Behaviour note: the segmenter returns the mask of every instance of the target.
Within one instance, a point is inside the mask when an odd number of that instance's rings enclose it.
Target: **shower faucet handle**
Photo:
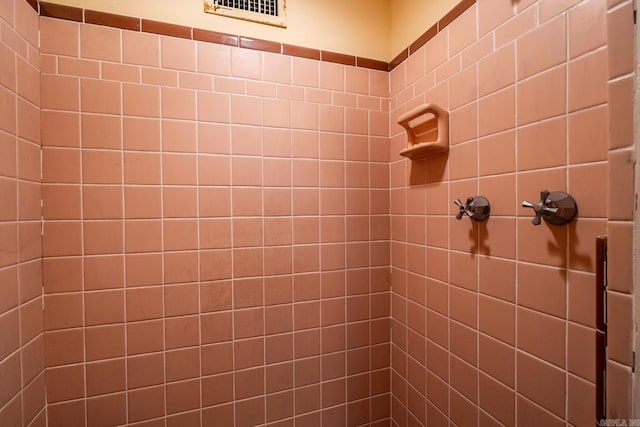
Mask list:
[[[561,225],[570,222],[575,216],[577,212],[577,206],[574,199],[566,193],[558,191],[552,193],[544,189],[540,194],[540,199],[536,204],[526,201],[521,202],[523,207],[534,209],[534,217],[531,223],[538,226],[543,218],[548,223],[555,225]]]
[[[476,196],[474,197],[468,197],[465,204],[463,204],[460,199],[455,199],[454,202],[460,209],[456,217],[459,221],[465,213],[470,218],[476,221],[483,221],[489,217],[490,213],[490,205],[488,200],[482,196]]]
[[[467,200],[465,204],[464,205],[460,199],[455,199],[454,202],[459,208],[459,211],[455,218],[460,221],[465,214],[471,217],[471,213],[468,211],[467,207],[471,199],[472,198],[467,198]]]
[[[534,217],[532,220],[532,224],[537,225],[541,224],[541,219],[544,213],[549,209],[554,209],[547,206],[550,191],[544,190],[540,192],[540,200],[536,204],[526,201],[522,201],[522,206],[530,208],[534,210]]]

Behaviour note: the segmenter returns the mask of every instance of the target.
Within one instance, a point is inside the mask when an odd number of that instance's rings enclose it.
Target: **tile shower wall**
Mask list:
[[[41,17],[42,113],[44,228],[43,249],[48,413],[50,426],[119,425],[293,425],[389,425],[390,375],[389,366],[390,256],[388,113],[389,73],[331,63]]]
[[[614,89],[620,102],[614,119],[623,121],[632,116],[631,90],[633,62],[620,73],[628,78],[607,83],[615,58],[628,58],[632,49],[619,48],[618,56],[608,55],[607,40],[631,27],[632,14],[617,14],[621,8],[631,9],[631,3],[600,0],[575,1],[530,1],[493,0],[477,2],[391,72],[391,168],[392,338],[391,361],[392,417],[393,425],[532,425],[593,425],[595,417],[595,236],[611,233],[622,256],[619,270],[608,277],[623,285],[609,302],[613,323],[631,325],[630,268],[631,222],[616,223],[608,229],[607,219],[633,220],[633,189],[620,183],[632,181],[632,151],[607,150],[633,144],[632,133],[608,143],[608,98]],[[398,116],[425,102],[433,102],[450,111],[450,152],[422,162],[411,162],[397,155],[407,139],[397,121]],[[542,189],[567,191],[578,201],[578,218],[567,226],[531,225],[532,210],[520,207],[523,200],[537,202]],[[618,391],[610,396],[609,415],[630,416],[630,339],[611,332],[608,353],[615,370],[609,376]],[[491,201],[491,217],[483,223],[455,219],[454,199],[481,194]],[[622,23],[607,34],[607,10]],[[618,184],[609,190],[608,180]],[[611,214],[622,209],[621,218]]]
[[[0,1],[0,243],[0,426],[46,426],[45,397],[45,370],[42,304],[42,281],[40,203],[40,91],[38,37],[38,15],[24,0]]]

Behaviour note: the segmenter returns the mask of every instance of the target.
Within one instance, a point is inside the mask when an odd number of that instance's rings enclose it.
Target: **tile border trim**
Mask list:
[[[62,5],[36,0],[25,0],[40,16],[49,17],[83,23],[105,26],[134,31],[144,32],[249,49],[352,66],[390,72],[446,27],[470,7],[474,5],[477,0],[462,0],[442,18],[388,63],[383,61],[349,55],[265,40],[218,32],[209,30],[126,16]]]

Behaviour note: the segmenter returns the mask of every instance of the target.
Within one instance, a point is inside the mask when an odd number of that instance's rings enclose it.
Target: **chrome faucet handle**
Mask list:
[[[542,219],[551,224],[560,225],[570,222],[575,216],[577,211],[577,207],[574,199],[566,193],[558,191],[551,193],[544,189],[540,194],[540,199],[536,204],[526,201],[521,202],[523,207],[534,209],[534,217],[531,224],[539,225]]]

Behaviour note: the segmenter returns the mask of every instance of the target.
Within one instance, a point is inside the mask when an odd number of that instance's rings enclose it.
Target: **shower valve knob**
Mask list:
[[[455,218],[459,220],[466,214],[470,218],[476,221],[483,221],[489,217],[490,213],[490,205],[488,200],[482,196],[477,196],[473,197],[468,197],[464,205],[460,199],[455,199],[454,203],[460,208],[458,213]]]
[[[522,201],[522,206],[530,208],[534,210],[534,217],[531,223],[538,226],[543,218],[548,224],[559,225],[563,225],[573,220],[577,212],[577,206],[575,200],[568,194],[560,191],[552,192],[545,190],[540,192],[540,199],[536,204],[526,201]]]
[[[459,211],[457,215],[456,214],[456,219],[460,220],[466,214],[470,216],[470,212],[467,210],[467,206],[469,202],[470,199],[468,197],[466,204],[463,204],[461,200],[459,199],[455,199],[454,202],[459,208]]]

